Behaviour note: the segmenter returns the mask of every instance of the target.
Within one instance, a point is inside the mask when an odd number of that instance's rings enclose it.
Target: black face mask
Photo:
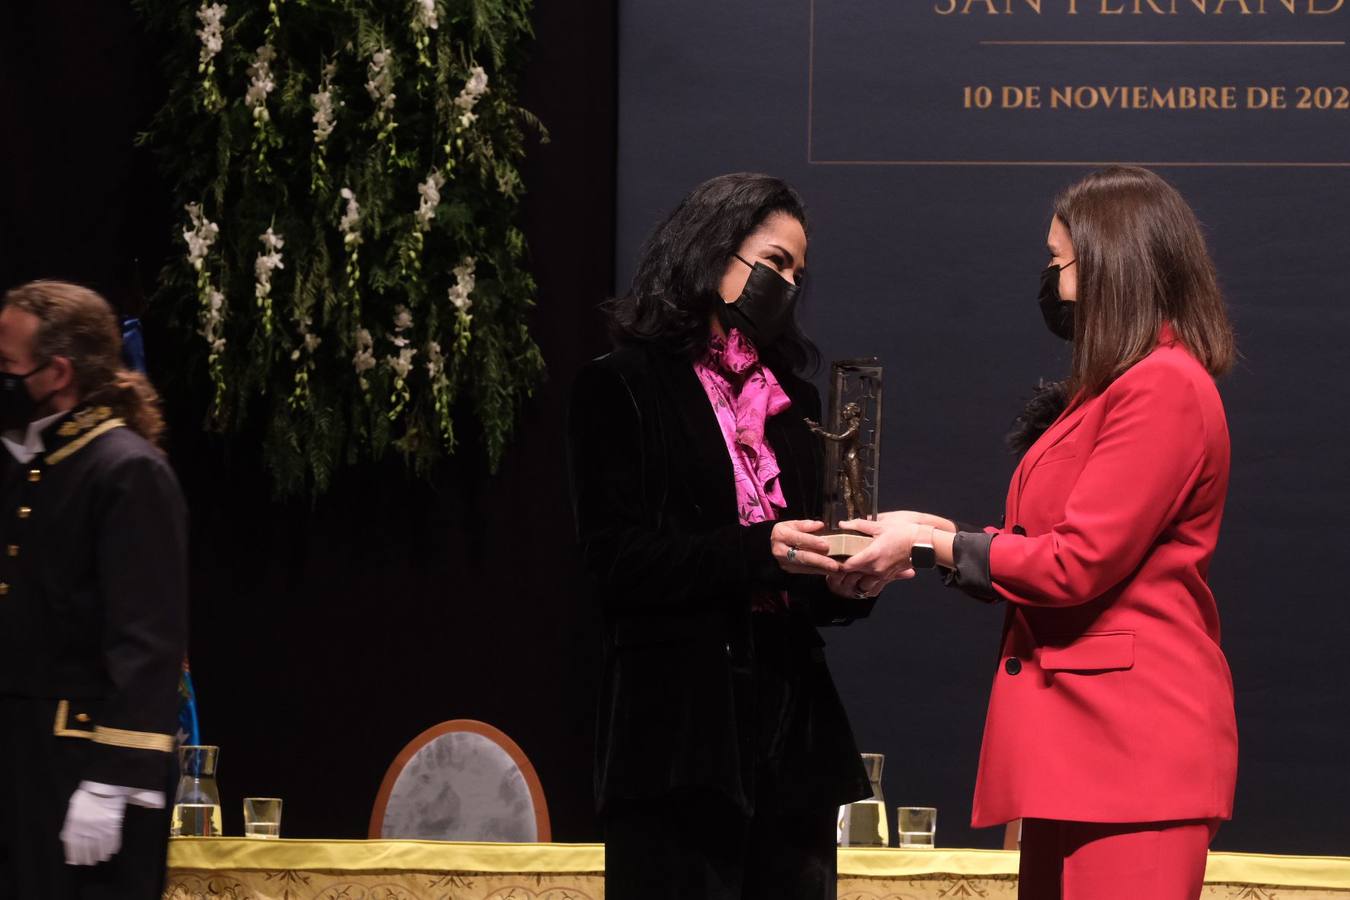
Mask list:
[[[1075,260],[1062,267],[1058,265],[1051,265],[1042,272],[1039,305],[1047,328],[1058,337],[1067,341],[1072,341],[1074,337],[1074,314],[1075,302],[1062,300],[1059,295],[1059,276],[1062,269],[1075,264]]]
[[[43,363],[26,374],[0,373],[0,430],[10,430],[25,429],[34,418],[39,407],[49,399],[51,395],[41,400],[33,399],[26,386],[26,379],[47,367],[48,363]]]
[[[732,303],[723,303],[719,308],[719,316],[724,327],[729,331],[735,327],[760,350],[770,347],[780,339],[792,323],[797,300],[801,290],[800,276],[797,284],[789,282],[773,269],[762,263],[751,264],[736,254],[737,259],[752,269],[740,297]]]

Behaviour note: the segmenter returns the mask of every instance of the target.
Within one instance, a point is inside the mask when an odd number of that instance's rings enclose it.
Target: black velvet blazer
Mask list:
[[[686,786],[718,789],[746,812],[754,811],[754,660],[750,605],[753,591],[764,588],[789,592],[789,632],[810,662],[802,685],[809,714],[791,739],[781,783],[793,785],[791,802],[820,806],[857,800],[870,793],[849,725],[826,667],[816,624],[845,624],[870,613],[874,600],[846,600],[829,593],[822,577],[785,575],[770,554],[771,522],[739,525],[731,461],[714,411],[688,359],[653,348],[626,347],[586,365],[575,383],[569,419],[569,452],[576,517],[584,563],[606,623],[606,664],[599,712],[596,781],[599,809],[612,799],[652,797]],[[766,436],[776,454],[787,507],[781,519],[816,517],[820,507],[822,448],[802,419],[819,419],[820,399],[813,385],[788,373],[776,373],[793,406],[767,421]]]

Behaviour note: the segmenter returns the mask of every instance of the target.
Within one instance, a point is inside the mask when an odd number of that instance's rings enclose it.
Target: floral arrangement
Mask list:
[[[518,167],[529,131],[548,139],[536,119],[517,105],[514,81],[523,42],[530,37],[529,0],[231,0],[227,3],[138,0],[140,11],[166,44],[170,95],[141,142],[157,151],[181,209],[179,255],[166,266],[154,304],[182,331],[211,429],[239,436],[253,417],[262,417],[263,453],[281,494],[323,493],[340,467],[398,452],[423,475],[466,434],[478,434],[490,466],[495,468],[513,431],[519,406],[543,375],[543,361],[525,325],[535,292],[517,219],[522,185]]]

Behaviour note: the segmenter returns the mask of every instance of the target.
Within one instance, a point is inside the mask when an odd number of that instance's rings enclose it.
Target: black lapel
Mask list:
[[[652,364],[674,404],[678,421],[666,424],[666,429],[678,429],[677,433],[667,433],[663,438],[674,453],[685,447],[692,458],[694,473],[701,483],[701,493],[718,513],[718,517],[737,522],[735,485],[730,456],[720,426],[707,395],[689,360],[677,355],[657,354]]]
[[[770,417],[766,424],[766,437],[775,454],[780,470],[780,482],[788,505],[782,517],[786,519],[819,517],[819,473],[823,461],[818,439],[810,432],[804,421],[807,412],[798,394],[787,381],[779,381],[792,399],[792,406],[778,415]]]

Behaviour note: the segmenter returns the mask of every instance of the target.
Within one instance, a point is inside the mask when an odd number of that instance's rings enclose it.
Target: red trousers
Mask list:
[[[1023,821],[1018,900],[1196,900],[1202,892],[1208,848],[1218,828],[1219,821],[1105,824],[1029,819]]]

